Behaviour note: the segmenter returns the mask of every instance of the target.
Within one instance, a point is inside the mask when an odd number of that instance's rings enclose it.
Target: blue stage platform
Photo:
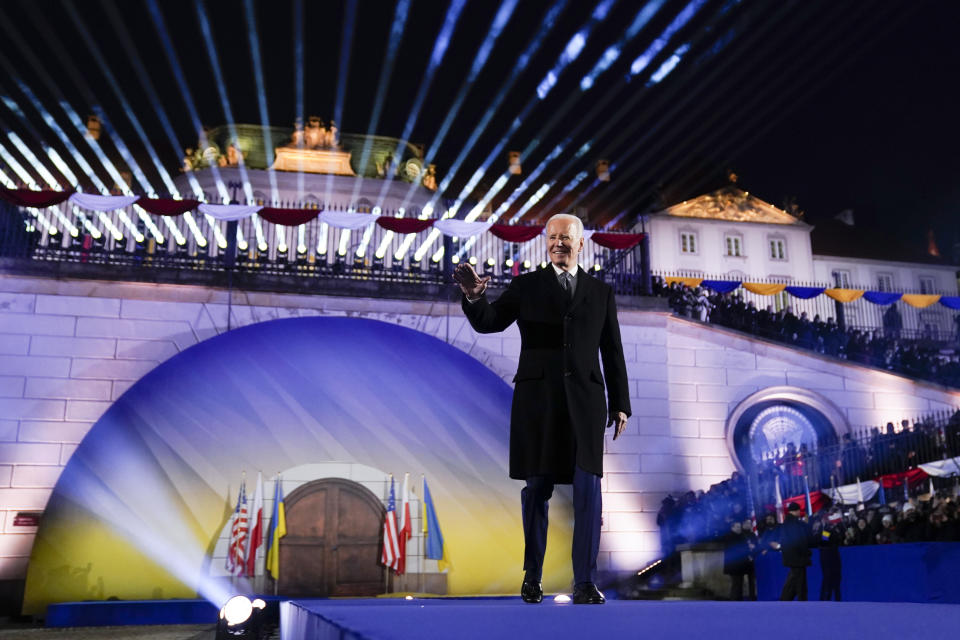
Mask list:
[[[960,626],[960,605],[918,604],[803,602],[719,602],[611,601],[602,606],[558,604],[548,600],[539,605],[524,604],[519,598],[430,598],[410,600],[305,600],[281,602],[281,640],[430,640],[434,639],[483,640],[518,637],[527,640],[557,640],[561,638],[648,638],[686,640],[742,640],[762,634],[782,640],[815,638],[888,640],[953,637]]]

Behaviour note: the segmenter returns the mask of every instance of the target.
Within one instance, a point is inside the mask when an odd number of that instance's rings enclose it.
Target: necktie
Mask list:
[[[564,272],[560,276],[561,285],[566,293],[568,300],[572,300],[573,296],[573,287],[572,278],[569,273]]]

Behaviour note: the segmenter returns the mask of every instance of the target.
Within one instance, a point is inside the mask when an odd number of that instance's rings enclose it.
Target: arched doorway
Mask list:
[[[303,484],[285,498],[287,535],[280,540],[280,576],[278,590],[281,595],[303,597],[349,596],[371,596],[385,591],[385,572],[380,563],[381,528],[385,510],[380,500],[370,491],[356,482],[338,478],[327,478]]]

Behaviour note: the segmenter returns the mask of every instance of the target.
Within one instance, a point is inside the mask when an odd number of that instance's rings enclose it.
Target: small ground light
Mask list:
[[[529,270],[531,266],[531,262],[528,260],[524,260],[522,264],[522,265],[525,270]]]
[[[558,594],[554,599],[554,603],[563,604],[570,603],[571,599],[569,595],[563,594]]]
[[[602,266],[598,263],[594,265],[594,270],[596,271],[600,271],[602,267],[600,267]]]
[[[493,268],[495,265],[495,260],[492,258],[488,258],[486,262],[486,264],[489,268]]]
[[[451,256],[451,261],[454,265],[455,264],[459,263],[459,256],[455,255]]]
[[[415,598],[411,595],[407,595],[406,597],[405,595],[405,600],[412,600]]]
[[[541,269],[546,268],[547,264],[547,262],[546,261],[542,261],[540,264],[540,267]]]
[[[476,265],[478,261],[476,257],[475,256],[471,256],[468,261],[469,261],[470,264],[475,266]]]
[[[505,262],[505,266],[508,268],[512,268],[514,265],[514,260],[510,258],[508,258]]]

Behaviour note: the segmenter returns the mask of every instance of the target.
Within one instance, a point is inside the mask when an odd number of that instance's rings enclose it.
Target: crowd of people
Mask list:
[[[747,597],[756,598],[754,562],[761,554],[784,552],[786,533],[772,504],[765,505],[754,524],[754,511],[749,507],[753,499],[743,475],[735,472],[731,478],[712,486],[706,491],[688,492],[675,499],[671,495],[664,499],[657,520],[660,529],[661,543],[665,556],[673,556],[678,544],[716,542],[724,544],[724,572],[731,576],[730,599],[743,599],[743,583],[748,585]],[[907,542],[960,542],[960,517],[955,487],[951,484],[931,493],[924,493],[905,500],[869,505],[832,505],[808,517],[802,511],[793,515],[803,521],[807,534],[807,548],[820,547],[821,561],[829,564],[831,556],[839,547]],[[840,598],[839,586],[825,579],[821,599]]]
[[[760,310],[753,301],[746,301],[736,292],[724,294],[715,293],[700,287],[690,287],[680,282],[666,283],[656,276],[653,281],[653,294],[668,298],[670,307],[679,315],[713,323],[832,356],[960,388],[960,357],[955,350],[943,350],[940,345],[929,339],[907,339],[902,336],[902,320],[894,305],[889,306],[883,320],[883,328],[872,331],[842,328],[831,316],[824,321],[818,314],[811,318],[803,311],[798,317],[789,306],[774,311],[772,305]]]

